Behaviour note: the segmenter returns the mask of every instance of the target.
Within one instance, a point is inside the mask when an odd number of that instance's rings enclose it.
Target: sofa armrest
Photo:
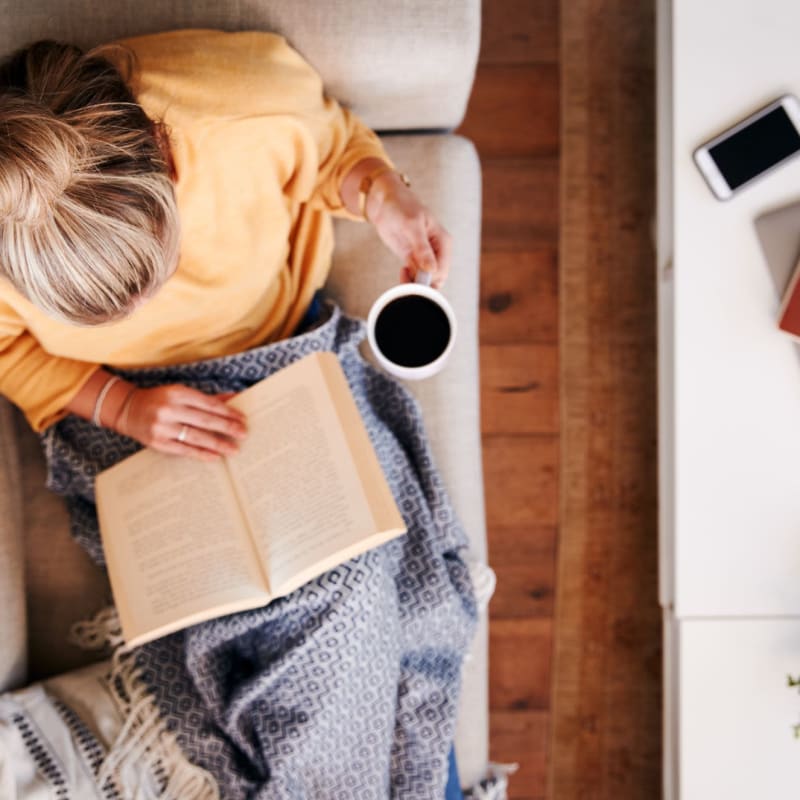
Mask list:
[[[351,0],[343,3],[315,5],[316,25],[309,25],[308,10],[294,0],[270,4],[276,14],[276,26],[324,77],[327,91],[353,110],[371,127],[378,131],[455,130],[463,119],[473,83],[480,45],[481,11],[480,0],[406,0],[402,3],[377,3],[372,0]]]
[[[0,670],[0,691],[20,686],[25,682],[27,667],[27,627],[25,585],[25,564],[23,547],[22,510],[20,470],[12,408],[5,398],[0,397],[0,562],[3,566],[3,573],[0,582]]]
[[[480,0],[406,0],[402,3],[379,3],[372,0],[348,0],[332,3],[286,0],[250,3],[134,3],[127,0],[108,0],[100,5],[94,0],[55,3],[50,0],[30,0],[16,5],[13,14],[5,14],[0,33],[0,56],[39,38],[56,38],[87,47],[125,37],[181,28],[251,29],[275,31],[285,36],[323,76],[328,92],[358,113],[368,125],[378,130],[455,129],[463,118],[472,85],[479,48],[481,11]]]
[[[471,142],[457,135],[392,135],[383,138],[388,152],[399,168],[412,174],[416,191],[453,236],[453,266],[444,292],[451,302],[458,318],[458,336],[447,365],[441,373],[427,380],[405,383],[421,404],[426,430],[441,475],[454,507],[466,529],[474,558],[486,560],[486,533],[481,452],[478,326],[481,212],[481,172],[477,152]],[[325,289],[348,314],[364,318],[377,295],[398,281],[401,262],[389,252],[369,225],[337,219],[334,265]],[[488,758],[488,628],[484,614],[471,649],[471,657],[465,668],[456,735],[456,749],[460,776],[465,786],[475,784],[485,776]],[[371,360],[375,359],[365,344],[363,354]]]

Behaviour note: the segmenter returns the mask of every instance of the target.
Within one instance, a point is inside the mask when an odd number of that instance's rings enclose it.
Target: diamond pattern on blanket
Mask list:
[[[137,664],[166,721],[190,759],[215,775],[224,798],[382,800],[388,797],[440,800],[444,793],[463,660],[474,630],[477,613],[468,570],[462,557],[468,543],[435,467],[417,402],[403,386],[371,367],[357,351],[364,334],[364,325],[329,305],[329,320],[306,334],[232,356],[161,368],[116,371],[141,387],[180,382],[207,392],[240,391],[313,351],[325,350],[337,353],[391,490],[408,528],[408,533],[323,574],[267,607],[212,620],[143,646],[136,651]],[[139,449],[137,443],[71,415],[43,433],[49,488],[67,496],[74,536],[99,564],[104,562],[94,506],[93,484],[96,474]]]

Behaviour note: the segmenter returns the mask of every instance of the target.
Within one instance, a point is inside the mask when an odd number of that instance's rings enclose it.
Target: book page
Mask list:
[[[364,541],[378,532],[374,515],[360,479],[320,367],[320,359],[337,359],[331,354],[310,356],[279,372],[236,398],[232,403],[248,415],[250,433],[237,454],[226,460],[270,581],[270,591],[276,596],[287,593],[310,578],[366,549]]]
[[[223,462],[207,463],[145,450],[98,475],[96,489],[101,529],[112,586],[127,643],[142,639],[143,634],[156,630],[162,633],[242,608],[266,604],[269,600],[262,573]]]
[[[320,365],[326,379],[331,398],[337,414],[341,430],[346,441],[372,513],[377,531],[405,531],[405,523],[395,502],[368,434],[354,401],[346,377],[337,360],[325,359]]]

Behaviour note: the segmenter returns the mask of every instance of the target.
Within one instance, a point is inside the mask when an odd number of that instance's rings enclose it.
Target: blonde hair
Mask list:
[[[42,40],[13,54],[0,67],[0,273],[33,304],[53,317],[78,325],[100,324],[128,316],[140,298],[149,296],[165,282],[177,259],[180,235],[178,214],[169,165],[158,142],[166,133],[161,123],[150,120],[135,99],[130,85],[135,81],[136,63],[131,50],[102,48],[85,53],[75,46]]]

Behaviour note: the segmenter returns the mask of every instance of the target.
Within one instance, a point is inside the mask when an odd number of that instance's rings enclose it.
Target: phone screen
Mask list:
[[[728,185],[733,190],[800,150],[800,136],[782,106],[778,107],[707,150]]]

